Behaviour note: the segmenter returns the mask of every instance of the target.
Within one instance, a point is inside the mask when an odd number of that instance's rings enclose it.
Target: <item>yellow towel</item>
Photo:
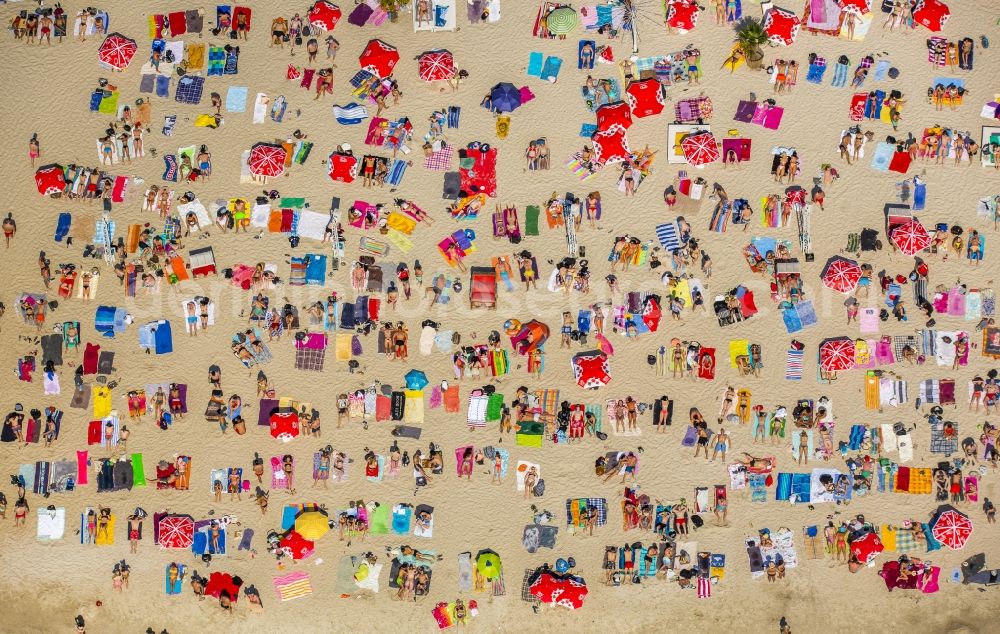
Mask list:
[[[685,279],[679,280],[674,289],[675,294],[683,300],[685,308],[691,308],[693,303],[689,282]]]
[[[887,526],[882,526],[880,534],[882,543],[884,547],[885,551],[892,552],[896,551],[896,533],[895,529],[892,529]]]
[[[400,212],[393,211],[389,215],[387,221],[387,226],[398,231],[408,235],[412,233],[416,226],[416,220]]]
[[[114,532],[116,517],[113,513],[109,519],[106,533],[98,529],[95,538],[95,545],[114,545]]]
[[[404,390],[405,399],[404,416],[404,422],[412,424],[422,424],[424,421],[424,399],[422,390]]]
[[[186,50],[188,70],[193,70],[202,69],[205,65],[205,56],[206,48],[204,43],[192,43],[187,45]]]
[[[745,339],[740,340],[731,340],[729,343],[729,360],[731,369],[737,367],[736,357],[748,354],[749,341]]]
[[[352,334],[343,333],[336,336],[336,359],[339,361],[349,361],[351,357],[351,350]]]
[[[912,468],[910,475],[909,492],[913,494],[930,494],[932,491],[932,471],[928,468]]]
[[[413,247],[413,242],[403,233],[391,227],[386,235],[386,236],[395,246],[404,252],[409,252]]]

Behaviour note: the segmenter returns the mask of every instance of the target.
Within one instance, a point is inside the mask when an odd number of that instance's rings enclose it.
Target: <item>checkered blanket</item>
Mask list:
[[[437,171],[447,171],[451,169],[451,165],[454,153],[454,149],[450,146],[444,146],[441,150],[434,152],[429,156],[425,156],[423,164],[424,168]]]
[[[946,437],[944,433],[944,423],[936,423],[931,428],[931,452],[948,456],[956,452],[957,446],[957,437],[958,425],[956,422],[954,429],[955,433],[950,437]]]
[[[178,81],[174,99],[178,102],[190,104],[199,104],[202,96],[205,78],[193,75],[186,75]]]
[[[530,589],[532,577],[535,571],[534,569],[525,569],[521,587],[521,600],[536,605],[541,603],[540,599],[531,593]]]
[[[663,60],[667,60],[667,56],[651,56],[647,57],[640,57],[634,61],[635,65],[636,71],[640,73],[644,71],[653,71],[657,62]]]
[[[904,529],[897,529],[896,534],[896,551],[902,553],[914,551],[919,548],[914,532],[912,530]]]
[[[326,349],[297,348],[295,351],[295,368],[299,370],[318,371],[322,371],[324,367]]]
[[[898,361],[903,359],[903,351],[905,347],[909,346],[916,355],[921,349],[921,343],[915,335],[896,335],[893,341],[895,357]]]

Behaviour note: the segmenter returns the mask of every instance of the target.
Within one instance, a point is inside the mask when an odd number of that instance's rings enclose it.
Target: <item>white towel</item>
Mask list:
[[[270,103],[266,93],[257,93],[255,100],[252,120],[253,124],[262,124],[266,119]]]

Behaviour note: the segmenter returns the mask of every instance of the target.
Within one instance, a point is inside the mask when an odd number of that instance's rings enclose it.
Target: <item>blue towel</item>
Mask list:
[[[159,97],[169,97],[170,81],[171,80],[170,76],[164,75],[156,75],[155,94]]]
[[[238,61],[239,53],[238,48],[233,48],[226,56],[224,70],[224,74],[228,75],[237,74],[238,72]]]
[[[596,124],[585,123],[581,125],[581,130],[579,135],[580,137],[589,138],[593,136],[598,130]]]
[[[100,104],[103,98],[103,90],[95,90],[91,95],[89,107],[89,111],[95,112],[99,110]]]
[[[434,5],[435,23],[435,27],[441,28],[447,26],[447,12],[450,7],[447,5]]]
[[[886,79],[886,74],[889,69],[891,65],[890,61],[882,59],[877,62],[875,71],[874,76],[874,80],[879,81]]]
[[[912,209],[915,211],[919,211],[925,209],[926,197],[926,184],[919,182],[914,184],[913,195],[913,205]]]
[[[561,67],[562,62],[561,58],[550,56],[546,58],[540,77],[545,80],[550,80],[554,81],[558,77]]]
[[[447,128],[458,128],[460,119],[461,110],[461,106],[449,106],[447,116]]]
[[[817,84],[821,84],[826,69],[826,65],[811,64],[807,74],[806,81]]]
[[[848,65],[839,63],[835,66],[835,70],[832,82],[832,86],[837,87],[842,87],[846,85],[848,70]]]
[[[407,161],[400,159],[395,159],[385,180],[391,185],[396,186],[400,184],[407,167]]]
[[[227,90],[226,103],[226,108],[227,112],[245,112],[248,92],[248,88],[243,86],[232,86]]]
[[[888,171],[890,163],[895,151],[895,145],[883,142],[878,144],[872,160],[871,167],[880,171]]]
[[[592,314],[590,310],[579,310],[577,320],[578,330],[582,333],[590,333]]]
[[[306,283],[309,284],[323,285],[325,281],[327,259],[325,255],[320,255],[310,254],[308,257],[308,263],[306,269]]]
[[[61,212],[58,217],[54,238],[56,242],[60,242],[67,236],[71,226],[72,217],[69,212]]]
[[[791,497],[792,479],[793,473],[779,473],[777,479],[777,485],[775,491],[775,497],[776,501],[786,501]]]
[[[594,68],[594,64],[596,61],[596,54],[597,46],[595,40],[580,40],[578,47],[578,69],[584,70],[582,69],[590,70]],[[583,50],[588,44],[590,45],[591,55],[590,64],[585,67],[582,55]]]
[[[816,314],[813,306],[811,300],[805,300],[797,303],[795,308],[802,327],[814,325],[818,322]]]
[[[169,353],[173,351],[172,339],[172,335],[169,321],[162,320],[157,323],[155,333],[155,352],[157,355]]]
[[[612,23],[612,6],[601,4],[596,7],[597,11],[597,22],[595,26],[597,27],[607,25]]]
[[[296,517],[301,510],[295,506],[285,506],[282,513],[281,527],[283,531],[292,528],[294,525]]]
[[[811,474],[807,473],[796,473],[792,475],[791,490],[791,494],[794,495],[798,503],[808,503],[811,499]]]
[[[797,314],[794,308],[787,308],[782,311],[782,316],[784,324],[788,333],[794,333],[800,331],[802,328],[802,323]]]
[[[531,52],[529,55],[529,60],[527,68],[527,73],[529,76],[540,77],[541,75],[544,57],[543,53],[539,52]]]

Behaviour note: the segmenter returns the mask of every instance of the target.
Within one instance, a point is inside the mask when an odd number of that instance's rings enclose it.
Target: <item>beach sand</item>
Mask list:
[[[445,133],[455,145],[481,140],[499,148],[498,204],[543,204],[552,192],[603,193],[603,219],[598,230],[582,228],[579,238],[591,263],[593,291],[587,296],[500,290],[498,310],[468,310],[466,289],[447,306],[429,309],[421,289],[382,318],[407,321],[411,334],[409,362],[388,362],[375,353],[375,337],[362,338],[364,375],[353,374],[329,352],[323,374],[296,371],[290,335],[271,345],[275,360],[263,368],[281,395],[312,403],[323,414],[323,436],[280,444],[254,424],[245,436],[223,435],[200,415],[209,395],[206,367],[220,364],[225,394],[242,394],[246,419],[257,419],[254,378],[229,354],[229,337],[244,324],[250,296],[218,276],[163,289],[162,294],[127,300],[110,267],[51,240],[58,212],[97,215],[100,204],[42,198],[35,189],[24,145],[37,131],[45,162],[97,164],[93,139],[101,135],[109,117],[87,111],[87,98],[98,76],[117,84],[126,103],[138,98],[139,69],[149,49],[146,15],[194,6],[156,0],[140,4],[105,1],[112,28],[138,40],[139,54],[125,73],[111,75],[97,66],[95,38],[39,47],[3,39],[3,211],[14,211],[19,230],[9,249],[0,249],[4,316],[0,365],[9,372],[36,346],[20,337],[40,334],[16,317],[15,295],[44,290],[34,262],[41,249],[56,263],[101,267],[103,277],[94,301],[62,300],[48,323],[79,319],[85,341],[96,341],[93,312],[98,305],[124,306],[136,319],[125,334],[99,343],[116,354],[114,406],[125,414],[124,392],[155,381],[187,382],[190,414],[163,432],[149,420],[133,425],[129,452],[143,452],[148,477],[157,461],[182,453],[194,457],[191,491],[158,491],[154,487],[97,495],[95,484],[45,500],[33,494],[27,528],[13,528],[13,486],[0,486],[11,502],[0,536],[7,581],[0,586],[5,632],[71,631],[73,615],[83,614],[91,632],[186,631],[323,631],[344,627],[377,631],[435,631],[431,608],[458,596],[456,555],[492,547],[504,560],[507,596],[465,595],[479,602],[474,631],[653,631],[733,627],[755,632],[774,632],[783,614],[796,632],[844,632],[867,628],[928,632],[986,632],[993,609],[976,588],[946,581],[964,558],[985,551],[988,566],[1000,566],[996,527],[988,525],[978,505],[965,504],[977,528],[966,549],[928,555],[942,569],[940,593],[888,592],[873,568],[851,574],[843,564],[804,558],[801,527],[863,515],[877,524],[927,519],[936,506],[932,496],[873,494],[843,506],[781,503],[755,504],[731,491],[728,528],[714,527],[710,513],[693,537],[699,549],[728,555],[725,578],[706,601],[661,580],[613,588],[603,586],[603,547],[649,539],[648,533],[623,532],[620,517],[621,485],[593,476],[593,460],[606,451],[643,449],[639,491],[663,500],[692,499],[694,487],[728,483],[725,465],[696,459],[680,443],[688,408],[695,406],[713,420],[727,385],[748,388],[765,407],[828,395],[834,403],[839,441],[855,423],[916,425],[914,465],[934,465],[927,425],[912,405],[917,380],[950,376],[963,383],[992,365],[974,348],[971,364],[957,372],[931,365],[892,368],[911,383],[911,403],[879,413],[864,410],[862,372],[844,372],[833,385],[817,383],[816,349],[824,337],[858,334],[844,323],[843,298],[819,284],[821,265],[846,246],[847,232],[882,225],[882,204],[895,201],[898,175],[844,163],[836,156],[839,133],[848,126],[849,88],[806,83],[807,55],[814,51],[830,60],[886,51],[901,78],[874,86],[901,89],[907,101],[898,137],[936,123],[979,133],[978,107],[996,90],[995,52],[977,47],[981,32],[1000,42],[990,0],[954,1],[944,36],[977,39],[976,69],[964,75],[972,95],[954,112],[936,113],[923,96],[933,77],[947,75],[927,65],[926,29],[882,34],[880,13],[865,42],[853,42],[801,32],[794,47],[766,50],[766,60],[794,58],[800,66],[798,86],[776,100],[787,110],[779,131],[731,121],[738,100],[772,95],[763,73],[719,71],[732,43],[732,29],[716,25],[710,7],[693,33],[666,35],[657,2],[641,2],[640,56],[673,52],[692,42],[701,49],[704,78],[699,86],[671,88],[672,100],[706,93],[714,102],[713,131],[720,140],[731,127],[753,140],[753,160],[734,170],[717,164],[701,170],[666,163],[666,129],[673,111],[638,121],[627,131],[632,147],[659,150],[651,176],[631,200],[615,191],[611,168],[582,184],[563,164],[583,143],[579,125],[594,120],[579,96],[586,74],[573,63],[581,30],[562,41],[531,38],[537,3],[506,1],[498,24],[468,25],[460,1],[459,32],[413,33],[407,14],[396,24],[360,28],[341,22],[334,93],[321,100],[284,78],[288,63],[305,64],[305,52],[267,48],[267,28],[273,16],[307,10],[306,3],[248,2],[255,14],[248,43],[224,41],[206,32],[202,41],[242,45],[239,75],[208,78],[203,105],[189,106],[154,97],[146,148],[161,155],[204,142],[213,154],[212,179],[189,186],[204,201],[261,193],[261,185],[239,183],[239,156],[255,142],[283,139],[299,128],[315,143],[311,157],[265,187],[305,198],[320,212],[338,195],[344,211],[353,199],[390,203],[397,194],[420,203],[437,222],[416,228],[413,250],[404,256],[394,247],[387,261],[421,259],[427,284],[434,272],[447,270],[434,245],[448,233],[469,225],[480,235],[470,265],[513,249],[491,238],[488,213],[471,223],[448,219],[441,196],[442,174],[422,169],[418,140],[412,143],[414,161],[397,193],[331,183],[321,162],[341,142],[362,153],[365,126],[336,125],[329,108],[350,102],[347,85],[367,39],[380,36],[402,53],[396,72],[404,97],[388,116],[410,116],[417,139],[426,132],[429,112],[450,105],[462,106],[461,126]],[[384,453],[392,442],[390,422],[336,428],[335,395],[377,380],[398,388],[407,369],[424,369],[432,383],[453,378],[450,356],[417,354],[420,321],[429,317],[473,343],[509,319],[540,318],[557,331],[561,313],[607,298],[607,255],[614,236],[625,232],[651,241],[655,225],[671,218],[660,197],[680,167],[751,201],[782,189],[769,174],[769,149],[793,146],[802,158],[802,184],[808,188],[822,163],[833,163],[843,177],[827,190],[826,210],[813,213],[814,262],[803,263],[804,278],[821,323],[793,336],[806,344],[803,381],[783,380],[787,336],[765,280],[750,274],[741,253],[750,236],[763,233],[795,242],[795,229],[730,228],[724,235],[707,231],[711,201],[686,216],[715,265],[707,297],[742,283],[755,292],[760,312],[747,322],[721,329],[711,314],[686,314],[682,325],[665,316],[657,333],[630,340],[613,333],[612,381],[595,395],[576,388],[570,367],[571,353],[550,340],[541,382],[528,377],[522,357],[496,387],[510,398],[518,385],[561,389],[560,398],[583,403],[632,394],[645,403],[667,393],[675,402],[675,423],[665,435],[655,435],[646,414],[641,436],[526,449],[503,437],[512,457],[541,463],[545,497],[528,501],[515,491],[513,474],[497,487],[478,468],[471,483],[457,480],[451,456],[455,446],[496,444],[496,428],[469,432],[463,416],[427,409],[422,440],[399,443],[410,453],[432,441],[444,446],[445,472],[415,496],[410,471],[376,485],[361,478],[365,446]],[[433,540],[387,535],[346,546],[333,531],[319,542],[315,556],[278,570],[263,541],[286,503],[319,501],[336,510],[360,500],[432,504],[436,508]],[[187,552],[154,547],[150,520],[138,555],[129,555],[125,518],[135,506],[207,517],[234,514],[255,532],[256,559],[237,551],[204,565]],[[383,546],[405,543],[439,552],[430,595],[412,606],[394,600],[386,586],[376,597],[340,598],[334,588],[340,557],[372,550],[388,565]],[[67,459],[85,446],[88,412],[69,408],[73,368],[62,366],[60,396],[42,396],[40,370],[31,384],[7,378],[0,408],[57,406],[67,414],[55,445],[0,446],[0,474],[37,460]],[[208,469],[250,465],[255,450],[265,457],[288,452],[297,459],[298,494],[274,491],[266,518],[251,501],[212,503]],[[978,198],[997,193],[997,173],[980,167],[927,166],[928,220],[989,229],[974,212]],[[242,597],[233,617],[191,595],[164,596],[164,566],[176,560],[205,575],[217,570],[238,574],[263,594],[264,614],[250,615]],[[519,596],[522,571],[570,555],[591,589],[584,608],[575,612],[543,605],[537,615]],[[215,227],[208,239],[186,239],[187,247],[213,246],[220,271],[237,263],[274,262],[287,280],[289,254],[320,253],[326,248],[308,239],[292,252],[285,237],[223,234]],[[290,112],[282,124],[250,125],[251,113],[228,113],[217,131],[193,127],[194,116],[208,112],[207,95],[235,85],[288,98]],[[714,383],[656,377],[644,359],[675,336],[718,349],[720,370]],[[800,564],[775,584],[750,578],[743,540],[761,528],[789,527],[796,535]],[[497,140],[492,117],[478,102],[498,80],[528,85],[538,98],[512,113],[510,136]],[[471,76],[456,94],[417,79],[416,54],[446,46]],[[313,452],[329,443],[355,458],[350,481],[313,491],[307,474]],[[592,537],[567,534],[563,517],[567,497],[607,497],[610,518]],[[110,505],[119,519],[112,547],[81,546],[73,532],[84,506]],[[989,286],[997,271],[990,243],[987,262],[975,270],[957,258],[931,260],[931,284]],[[552,512],[560,529],[556,548],[528,554],[519,541],[532,504]],[[180,298],[204,294],[216,301],[216,325],[197,339],[183,335]],[[732,338],[763,343],[764,372],[756,379],[720,366]],[[175,349],[170,355],[148,356],[137,347],[137,325],[158,318],[172,319]],[[333,292],[354,297],[343,269],[320,287],[280,287],[270,295],[302,307]],[[545,229],[520,244],[538,257],[544,280],[565,251],[563,231]],[[66,508],[67,533],[58,543],[36,542],[34,510],[49,503]],[[271,579],[290,570],[308,571],[314,591],[310,597],[279,603]],[[556,84],[525,76],[529,50],[560,56],[565,62]],[[119,227],[158,220],[141,210],[141,188],[134,185],[112,214]],[[551,170],[528,173],[523,156],[528,140],[545,136],[552,151]],[[159,184],[163,161],[150,155],[110,171]],[[662,290],[659,270],[637,267],[618,277],[624,290]],[[861,258],[878,270],[907,274],[912,259],[884,251]],[[120,595],[111,589],[111,567],[124,557],[132,568],[130,589]],[[958,409],[947,413],[967,437],[984,417],[966,413],[961,389]],[[733,452],[770,453],[752,446],[748,429],[731,429]],[[906,334],[922,322],[912,304],[910,322],[883,324],[883,333]],[[779,471],[800,471],[784,446],[776,450]],[[348,263],[356,257],[360,230],[347,227]],[[982,479],[980,496],[1000,496],[993,472]],[[179,118],[172,138],[160,135],[161,121],[172,113]],[[971,329],[974,323],[941,317],[939,328]],[[893,132],[887,124],[861,124],[881,138]],[[598,65],[593,75],[620,77],[616,66]],[[629,55],[630,42],[614,42],[616,60]],[[28,2],[0,8],[5,21]],[[462,399],[480,382],[461,381]],[[745,13],[759,16],[757,4],[744,0]]]

